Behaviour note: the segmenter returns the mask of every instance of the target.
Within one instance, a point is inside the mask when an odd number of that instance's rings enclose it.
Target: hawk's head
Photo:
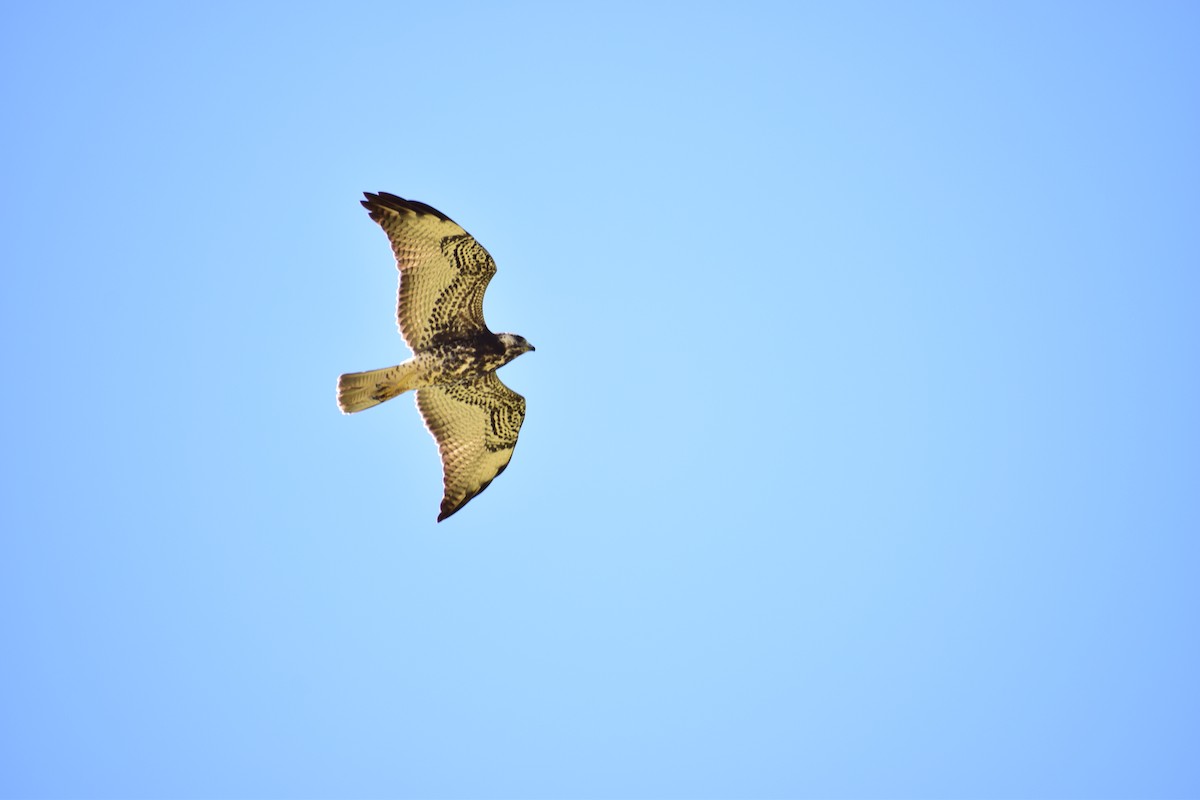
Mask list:
[[[505,347],[505,362],[510,361],[523,353],[535,351],[535,348],[523,337],[515,334],[507,333],[499,333],[498,337]]]

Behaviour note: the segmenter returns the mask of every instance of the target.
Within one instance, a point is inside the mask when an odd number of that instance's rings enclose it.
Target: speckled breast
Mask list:
[[[454,383],[475,378],[500,367],[507,361],[504,344],[493,334],[482,334],[466,338],[446,340],[435,344],[421,353],[419,358],[427,367],[433,383]]]

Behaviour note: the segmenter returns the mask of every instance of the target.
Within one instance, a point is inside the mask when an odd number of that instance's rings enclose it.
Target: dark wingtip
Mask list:
[[[440,522],[456,513],[464,507],[473,499],[486,490],[497,477],[507,469],[509,463],[506,463],[500,467],[492,478],[485,482],[476,490],[462,499],[456,506],[450,507],[449,501],[444,500],[441,508],[441,512],[438,518],[438,522]]]
[[[450,517],[462,508],[466,504],[466,500],[453,507],[447,502],[443,502],[437,521],[439,523]]]
[[[381,209],[388,209],[396,211],[405,211],[420,215],[430,215],[435,216],[444,221],[453,222],[450,218],[431,206],[421,202],[407,199],[385,192],[374,193],[364,192],[365,200],[359,202],[370,211],[374,212]]]

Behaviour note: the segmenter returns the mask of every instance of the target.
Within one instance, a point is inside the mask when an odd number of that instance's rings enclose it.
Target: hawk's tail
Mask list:
[[[407,363],[387,368],[365,372],[344,374],[339,377],[338,384],[337,402],[342,412],[348,414],[366,409],[393,398],[415,387],[413,380],[413,365]]]

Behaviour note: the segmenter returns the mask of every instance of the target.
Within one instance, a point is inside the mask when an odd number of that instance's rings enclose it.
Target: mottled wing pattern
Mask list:
[[[525,414],[525,399],[504,385],[494,372],[468,382],[422,388],[416,393],[416,402],[428,428],[438,444],[443,464],[445,490],[438,522],[449,517],[486,488],[507,466],[512,455]]]
[[[487,330],[483,315],[483,295],[496,269],[493,258],[473,237],[453,221],[430,206],[386,193],[366,193],[363,205],[386,233],[391,243],[400,273],[397,312],[398,327],[405,341],[414,351],[428,347],[435,336],[442,334],[454,335]]]

